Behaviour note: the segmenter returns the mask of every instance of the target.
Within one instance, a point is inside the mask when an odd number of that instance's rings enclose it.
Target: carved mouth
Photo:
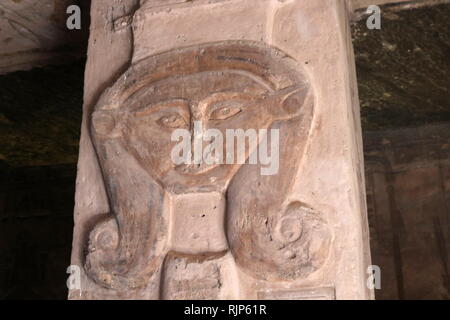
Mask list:
[[[180,173],[186,175],[198,175],[206,173],[219,166],[221,164],[208,164],[203,163],[199,164],[186,164],[180,165],[175,167],[175,170]]]

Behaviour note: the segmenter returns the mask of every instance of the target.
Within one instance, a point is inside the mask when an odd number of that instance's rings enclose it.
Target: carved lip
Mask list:
[[[179,165],[175,167],[175,170],[181,174],[188,175],[198,175],[203,174],[212,170],[221,165],[219,164],[208,164],[202,163],[200,164],[185,164]]]

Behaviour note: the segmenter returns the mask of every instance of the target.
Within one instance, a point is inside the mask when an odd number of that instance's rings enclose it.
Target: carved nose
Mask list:
[[[191,126],[191,140],[192,156],[192,160],[194,164],[200,164],[202,161],[203,152],[199,152],[199,150],[203,150],[205,146],[205,142],[203,140],[205,130],[203,121],[195,117]]]

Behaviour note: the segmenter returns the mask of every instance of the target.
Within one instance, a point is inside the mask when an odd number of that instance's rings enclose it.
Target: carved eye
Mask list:
[[[162,117],[157,121],[160,126],[168,128],[180,128],[185,127],[187,126],[186,122],[183,117],[178,114],[170,114]]]
[[[242,111],[242,108],[239,106],[230,105],[226,105],[226,106],[221,107],[213,111],[210,116],[210,120],[225,120],[230,118],[236,115]]]

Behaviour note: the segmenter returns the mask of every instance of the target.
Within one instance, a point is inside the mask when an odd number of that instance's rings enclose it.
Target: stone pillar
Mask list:
[[[70,299],[370,299],[373,293],[366,286],[367,268],[370,264],[358,98],[346,2],[333,0],[284,1],[278,0],[152,0],[142,1],[96,0],[91,7],[92,20],[85,88],[85,101],[77,185],[72,263],[81,267],[81,290],[70,291]],[[216,149],[212,163],[199,162],[175,164],[172,151],[179,146],[172,138],[176,129],[190,133],[193,149],[204,146],[204,131],[225,138],[227,129],[240,129],[258,134],[243,155],[245,161],[213,162],[220,156],[236,160],[237,146]],[[279,159],[278,166],[262,160],[260,151],[272,147],[271,159]]]

